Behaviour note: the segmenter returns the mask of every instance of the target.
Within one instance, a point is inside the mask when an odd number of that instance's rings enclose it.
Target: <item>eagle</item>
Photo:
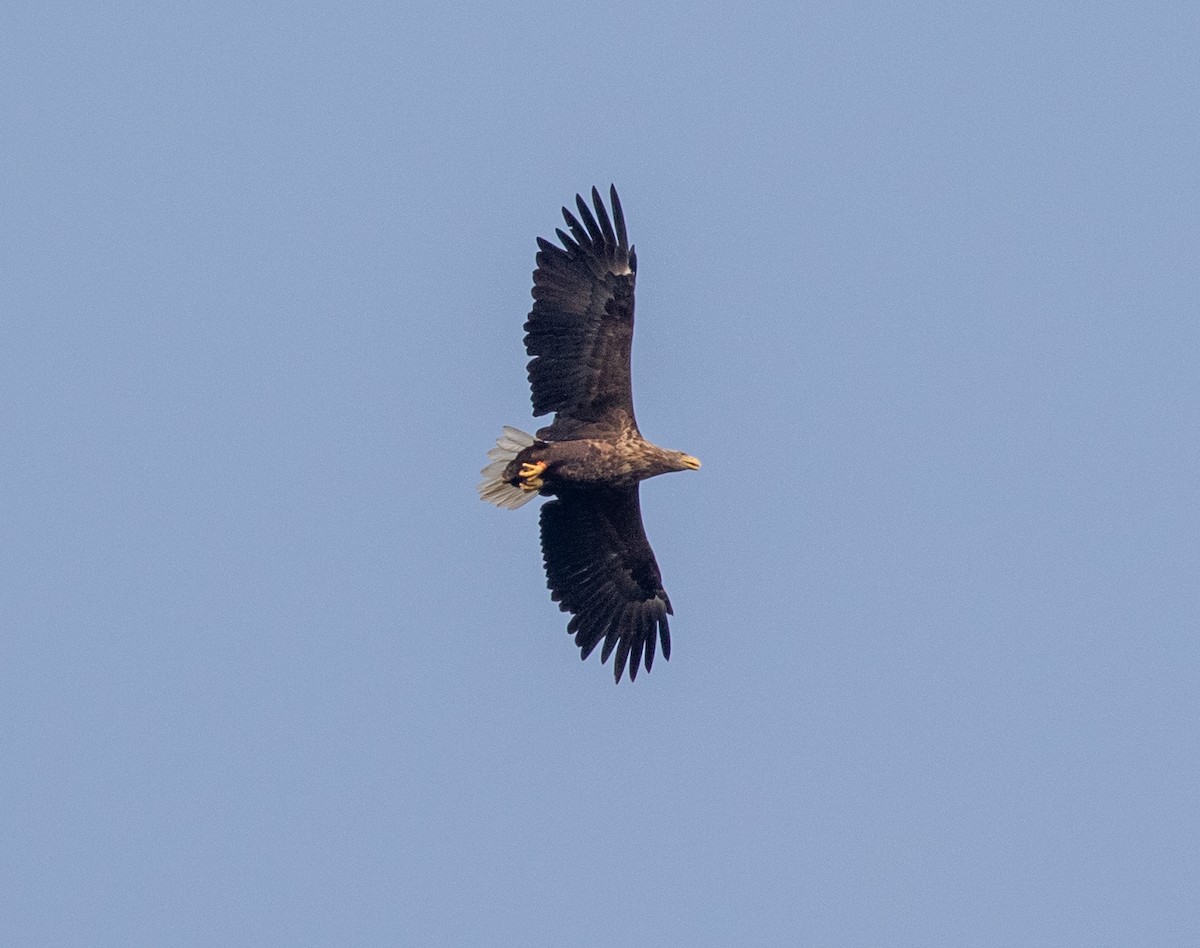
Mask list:
[[[577,193],[578,217],[565,207],[561,210],[568,230],[555,229],[561,247],[539,236],[533,280],[533,306],[524,327],[534,417],[554,413],[553,422],[532,436],[508,425],[490,452],[478,490],[482,499],[502,508],[516,509],[538,495],[551,498],[540,509],[541,550],[551,597],[570,617],[567,628],[585,661],[600,643],[602,665],[615,651],[614,678],[619,684],[626,669],[632,682],[642,664],[649,673],[658,650],[669,661],[672,606],[642,522],[638,485],[642,480],[669,472],[700,469],[700,460],[686,453],[661,448],[643,438],[636,423],[631,390],[631,353],[637,261],[616,189],[610,185],[611,218],[596,187],[590,192],[595,213]]]

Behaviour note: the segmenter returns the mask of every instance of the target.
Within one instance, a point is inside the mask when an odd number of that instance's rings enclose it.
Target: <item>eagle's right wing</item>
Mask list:
[[[632,401],[630,356],[633,330],[636,254],[628,241],[623,214],[615,187],[610,188],[613,216],[611,220],[597,189],[591,189],[595,215],[580,195],[575,198],[582,224],[566,207],[562,212],[571,234],[556,230],[561,247],[539,237],[532,293],[535,301],[525,326],[525,344],[531,359],[528,365],[534,416],[556,412],[555,422],[538,433],[540,438],[561,439],[577,435],[581,430],[616,431],[636,426]]]

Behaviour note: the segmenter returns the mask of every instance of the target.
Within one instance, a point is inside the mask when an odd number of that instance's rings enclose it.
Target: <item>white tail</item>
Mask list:
[[[489,463],[481,471],[485,479],[478,485],[480,498],[501,508],[516,509],[537,496],[537,491],[524,491],[503,480],[504,469],[521,451],[535,443],[535,437],[510,426],[504,426],[502,434],[493,448],[488,451]]]

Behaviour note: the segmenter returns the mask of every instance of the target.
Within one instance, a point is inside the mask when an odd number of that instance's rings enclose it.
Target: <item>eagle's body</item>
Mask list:
[[[638,482],[666,472],[700,468],[695,457],[658,447],[640,436],[633,411],[630,372],[636,254],[628,242],[622,210],[615,188],[611,189],[612,221],[597,191],[592,189],[595,216],[578,194],[575,201],[583,223],[564,207],[563,214],[571,234],[557,230],[561,248],[539,237],[533,292],[535,302],[525,326],[534,416],[555,412],[554,421],[533,437],[508,426],[490,453],[479,494],[496,505],[515,509],[537,494],[555,497],[541,509],[542,550],[552,598],[573,615],[568,625],[584,658],[602,641],[602,663],[616,650],[614,670],[618,683],[627,665],[632,680],[643,662],[650,671],[659,641],[665,658],[671,653],[667,616],[673,612],[641,521]]]
[[[685,469],[678,462],[679,452],[667,451],[641,438],[634,429],[626,429],[614,440],[591,438],[560,441],[539,441],[519,453],[516,459],[509,463],[504,473],[506,482],[516,482],[523,463],[535,464],[540,461],[547,465],[540,475],[544,482],[539,491],[544,495],[552,495],[562,488],[616,487],[633,488],[641,481],[659,474]]]

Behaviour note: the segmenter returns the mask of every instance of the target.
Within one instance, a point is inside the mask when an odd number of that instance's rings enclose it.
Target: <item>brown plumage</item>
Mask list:
[[[561,247],[539,237],[533,290],[534,304],[524,328],[534,416],[555,413],[553,421],[532,437],[507,426],[483,471],[480,496],[499,506],[516,508],[538,494],[555,498],[543,505],[540,516],[543,558],[553,600],[573,616],[567,625],[585,660],[600,643],[602,664],[615,650],[614,673],[618,683],[627,667],[632,681],[642,665],[650,671],[657,651],[670,658],[669,616],[673,612],[641,520],[638,483],[650,476],[700,467],[695,457],[651,445],[638,431],[632,403],[630,356],[633,332],[636,255],[627,237],[624,217],[615,187],[610,189],[611,219],[598,191],[592,188],[593,213],[581,196],[575,196],[579,217],[562,208],[568,231],[556,230]]]

